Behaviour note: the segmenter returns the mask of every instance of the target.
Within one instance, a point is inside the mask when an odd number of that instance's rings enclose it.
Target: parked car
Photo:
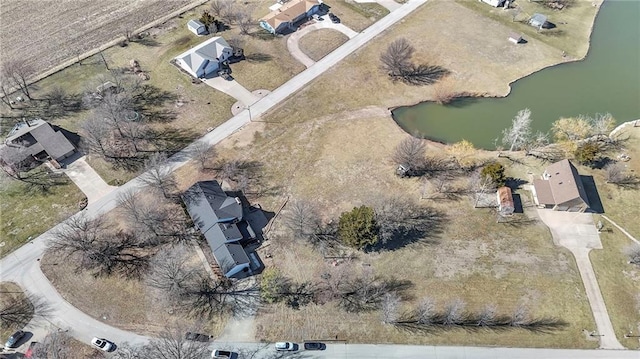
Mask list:
[[[211,358],[227,358],[234,359],[238,356],[234,352],[225,350],[213,350],[211,356]]]
[[[10,336],[5,344],[5,348],[16,348],[18,343],[26,334],[24,331],[20,330],[14,333]]]
[[[279,342],[275,343],[275,349],[278,351],[293,351],[297,350],[297,344],[289,342]]]
[[[206,342],[210,341],[210,336],[205,334],[199,333],[186,332],[185,339],[189,340],[202,342]]]
[[[115,350],[115,344],[103,338],[99,338],[95,337],[91,340],[91,344],[97,348],[103,351],[108,352]]]
[[[340,19],[334,14],[332,13],[327,14],[329,15],[330,20],[334,23],[340,23]]]
[[[305,342],[304,345],[304,349],[307,350],[324,350],[326,349],[326,345],[324,343],[318,342]]]

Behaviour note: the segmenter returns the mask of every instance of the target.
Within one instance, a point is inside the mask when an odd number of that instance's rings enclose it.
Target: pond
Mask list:
[[[612,0],[604,2],[597,17],[591,39],[591,45],[588,55],[584,61],[558,65],[538,72],[513,83],[511,94],[505,98],[464,98],[445,106],[432,103],[422,103],[414,106],[397,108],[393,112],[393,117],[404,130],[436,141],[452,143],[465,139],[482,148],[493,149],[495,139],[500,137],[503,129],[509,127],[514,116],[520,109],[529,108],[532,112],[532,128],[547,132],[557,118],[610,112],[619,123],[640,118],[640,27],[638,23],[640,16],[640,1],[624,1]]]

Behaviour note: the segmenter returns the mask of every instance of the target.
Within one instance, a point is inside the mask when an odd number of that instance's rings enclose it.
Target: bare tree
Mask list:
[[[79,261],[75,263],[78,269],[94,270],[100,275],[120,274],[130,277],[137,277],[141,275],[147,264],[146,254],[140,252],[138,239],[129,232],[119,231],[113,232],[108,230],[108,225],[100,218],[89,219],[85,214],[78,214],[70,218],[59,228],[53,233],[53,237],[49,245],[52,250],[56,252],[79,256]]]
[[[409,136],[402,140],[395,148],[391,158],[396,165],[401,165],[410,170],[419,172],[424,169],[425,161],[425,154],[426,146],[424,140],[413,136]]]
[[[626,167],[623,163],[619,162],[613,162],[608,164],[604,167],[605,175],[605,179],[607,183],[613,183],[617,184],[626,182],[629,177],[627,173]]]
[[[145,167],[146,171],[140,178],[145,184],[158,191],[166,198],[171,198],[177,189],[177,182],[171,168],[170,168],[168,159],[165,153],[154,153],[145,163]]]
[[[481,171],[477,170],[471,175],[469,179],[469,187],[470,191],[473,195],[474,201],[474,208],[477,208],[480,201],[486,193],[495,191],[497,186],[494,180],[490,176],[482,175]]]
[[[497,308],[495,304],[486,304],[481,311],[478,317],[477,326],[490,327],[497,323]]]
[[[427,325],[432,323],[437,316],[436,308],[435,307],[435,303],[433,299],[429,297],[424,297],[419,303],[416,310],[415,314],[415,318],[418,324],[425,324]]]
[[[502,142],[509,147],[509,151],[513,151],[521,149],[531,140],[531,112],[527,107],[526,109],[520,110],[512,122],[512,126],[504,130]]]
[[[169,296],[174,296],[181,295],[184,291],[187,283],[194,275],[194,269],[187,264],[187,250],[185,246],[179,245],[180,246],[167,247],[158,252],[153,258],[150,263],[151,270],[146,277],[146,281],[150,286],[161,290]]]
[[[378,233],[382,244],[393,242],[398,245],[407,240],[417,240],[424,239],[428,232],[433,231],[440,225],[441,215],[436,211],[430,208],[419,205],[412,199],[393,196],[383,196],[374,200],[373,209],[374,207],[376,222],[379,228]]]
[[[184,334],[187,330],[186,326],[176,325],[166,327],[160,334],[158,338],[151,340],[148,344],[144,346],[144,351],[141,352],[141,359],[155,359],[159,358],[168,359],[202,359],[211,355],[208,347],[209,343],[189,340],[186,339]]]
[[[389,76],[393,78],[402,76],[403,72],[407,72],[412,65],[411,58],[415,50],[406,38],[400,38],[390,43],[385,52],[381,54],[380,59],[382,63],[382,68]]]
[[[9,79],[11,82],[11,84],[21,91],[28,99],[32,99],[29,89],[28,80],[35,73],[33,68],[28,64],[24,61],[19,59],[4,61],[1,71],[5,79]]]
[[[307,240],[314,240],[320,225],[316,206],[309,201],[301,200],[294,200],[288,204],[287,209],[284,215],[285,222],[288,228],[292,230],[294,236]]]
[[[516,327],[522,326],[527,324],[530,320],[530,314],[528,309],[523,304],[519,304],[514,310],[514,311],[510,319],[510,325]]]
[[[231,0],[213,0],[211,3],[210,7],[213,14],[214,15],[219,17],[223,17],[223,14],[229,12],[229,7],[230,9],[233,5]]]
[[[193,317],[198,318],[206,317],[211,318],[218,316],[224,313],[241,314],[254,311],[260,299],[260,289],[256,281],[234,282],[226,279],[220,280],[215,280],[204,274],[198,274],[186,283],[186,287],[182,295],[176,298],[176,304],[179,309]]]
[[[382,301],[381,316],[382,314],[382,322],[385,324],[391,324],[395,323],[399,320],[400,316],[400,312],[401,300],[399,296],[396,292],[391,292],[384,295]]]
[[[245,35],[249,35],[254,24],[254,20],[252,19],[250,13],[245,10],[241,10],[236,13],[236,19],[238,26],[240,30],[240,34]]]
[[[616,121],[610,113],[606,113],[604,114],[597,114],[593,117],[589,118],[591,123],[592,131],[592,135],[599,136],[609,136],[610,132],[614,129]]]
[[[3,72],[4,71],[0,71],[0,89],[1,93],[0,96],[0,100],[11,109],[14,109],[13,102],[10,97],[11,93],[11,85],[10,81]]]
[[[210,147],[203,142],[197,142],[193,148],[193,157],[197,162],[201,171],[203,171],[207,169],[210,161],[216,157],[216,151],[214,147]]]
[[[464,301],[458,298],[454,300],[446,306],[445,310],[443,314],[443,320],[442,324],[449,326],[454,325],[458,325],[462,323],[466,314],[465,311],[465,307],[466,305]]]

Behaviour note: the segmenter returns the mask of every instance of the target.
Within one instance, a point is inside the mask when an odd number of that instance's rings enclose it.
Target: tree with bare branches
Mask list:
[[[161,152],[152,154],[150,158],[145,163],[145,167],[146,171],[140,178],[145,184],[162,193],[165,198],[172,198],[172,197],[177,189],[177,183],[166,154]]]
[[[632,264],[640,266],[640,244],[634,244],[626,249],[626,253],[629,259],[629,263]]]
[[[288,203],[284,217],[286,226],[293,232],[294,236],[298,237],[301,239],[315,241],[320,225],[319,215],[316,207],[313,203],[303,200],[295,200]]]
[[[236,20],[238,27],[240,30],[240,34],[244,35],[248,35],[250,34],[255,22],[252,18],[250,13],[245,10],[239,10],[236,14]]]
[[[31,358],[34,359],[63,359],[72,358],[74,354],[69,343],[72,339],[67,333],[60,331],[51,331],[40,341],[34,346]],[[103,357],[101,354],[97,357]]]
[[[19,295],[3,295],[2,301],[0,299],[0,324],[4,327],[11,327],[15,326],[20,327],[24,326],[32,320],[46,319],[49,316],[51,309],[47,302],[43,298],[30,294]]]
[[[385,324],[391,324],[395,323],[399,320],[400,316],[400,312],[401,300],[399,295],[395,292],[391,292],[384,295],[382,301],[381,306],[381,310],[382,322]]]
[[[35,73],[34,68],[22,60],[18,59],[13,60],[4,61],[0,71],[3,75],[3,78],[9,80],[12,86],[21,91],[28,99],[32,99],[29,87],[28,81]]]
[[[514,151],[523,149],[526,144],[530,142],[531,138],[531,111],[527,108],[519,111],[512,122],[512,126],[504,130],[502,140],[503,144],[509,147],[509,151]]]
[[[185,291],[187,282],[192,279],[195,274],[194,268],[187,264],[187,249],[183,244],[178,246],[166,247],[155,254],[150,263],[150,271],[146,277],[147,284],[162,291],[168,296],[172,297],[180,295]]]
[[[462,323],[466,315],[465,309],[466,304],[462,299],[457,298],[450,302],[445,308],[443,315],[443,320],[442,324],[446,326],[457,325]]]
[[[185,334],[189,329],[183,325],[175,325],[173,326],[168,326],[160,333],[159,337],[150,341],[139,354],[141,359],[155,359],[159,358],[168,359],[202,359],[211,355],[208,347],[209,343],[185,339]]]
[[[390,77],[395,78],[401,77],[404,72],[407,72],[412,65],[411,59],[415,51],[415,49],[406,38],[399,38],[390,43],[385,51],[381,54],[380,59],[382,64],[382,68]]]
[[[209,168],[209,164],[217,155],[216,151],[214,147],[209,147],[206,143],[202,142],[196,142],[193,147],[193,156],[194,160],[198,163],[200,170],[203,171]]]
[[[392,155],[392,159],[395,164],[399,166],[403,166],[407,171],[408,174],[413,173],[420,173],[424,169],[425,161],[425,155],[426,145],[424,140],[413,136],[411,136],[404,139],[396,146]]]

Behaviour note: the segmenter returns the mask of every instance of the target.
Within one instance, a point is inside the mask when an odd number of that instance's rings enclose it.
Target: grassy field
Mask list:
[[[3,244],[0,248],[0,257],[3,257],[27,242],[31,238],[35,238],[67,217],[79,210],[78,202],[85,197],[72,182],[63,185],[49,187],[48,192],[42,192],[35,189],[31,189],[26,185],[20,182],[3,179],[0,191],[0,236]]]
[[[534,38],[554,47],[561,51],[565,51],[567,55],[576,59],[580,59],[587,55],[592,25],[597,11],[603,0],[589,1],[574,1],[572,6],[559,11],[546,8],[542,4],[532,1],[517,1],[512,4],[512,8],[506,11],[502,8],[494,8],[484,3],[473,0],[455,0],[459,3],[507,26],[517,33],[523,34],[525,39]],[[556,25],[555,29],[544,29],[540,31],[526,23],[535,12],[548,16],[548,21]]]
[[[354,314],[337,309],[334,303],[311,305],[294,310],[281,305],[268,306],[258,315],[256,340],[271,340],[285,337],[294,340],[340,338],[351,342],[384,343],[441,344],[595,348],[598,344],[584,337],[582,330],[594,325],[578,272],[571,254],[554,246],[548,229],[538,221],[520,225],[496,224],[494,212],[484,209],[473,209],[467,196],[448,201],[420,200],[421,184],[419,180],[397,178],[393,172],[393,165],[387,160],[396,143],[406,136],[389,118],[385,109],[370,107],[300,123],[292,122],[249,125],[218,146],[219,157],[256,161],[262,165],[262,181],[274,192],[267,192],[256,201],[266,210],[276,211],[286,198],[310,200],[319,204],[324,219],[336,218],[342,211],[368,203],[381,194],[407,197],[446,213],[441,233],[434,235],[432,244],[411,244],[399,250],[365,254],[359,252],[355,260],[341,264],[357,270],[367,265],[379,274],[413,282],[402,308],[408,309],[427,294],[441,307],[454,298],[464,299],[470,312],[494,302],[503,314],[509,314],[520,302],[530,308],[533,316],[562,319],[568,325],[552,333],[533,333],[522,330],[469,332],[461,329],[423,334],[408,333],[382,324],[377,311]],[[267,265],[275,265],[297,282],[320,280],[318,275],[335,269],[314,249],[289,237],[280,220],[275,221],[266,250],[274,256]],[[202,174],[191,164],[179,170],[182,187],[213,175]],[[427,151],[433,155],[443,155],[444,147],[432,143]]]
[[[314,61],[318,61],[347,41],[348,37],[339,31],[328,29],[319,29],[321,30],[314,31],[306,35],[300,39],[299,44],[301,50]]]

